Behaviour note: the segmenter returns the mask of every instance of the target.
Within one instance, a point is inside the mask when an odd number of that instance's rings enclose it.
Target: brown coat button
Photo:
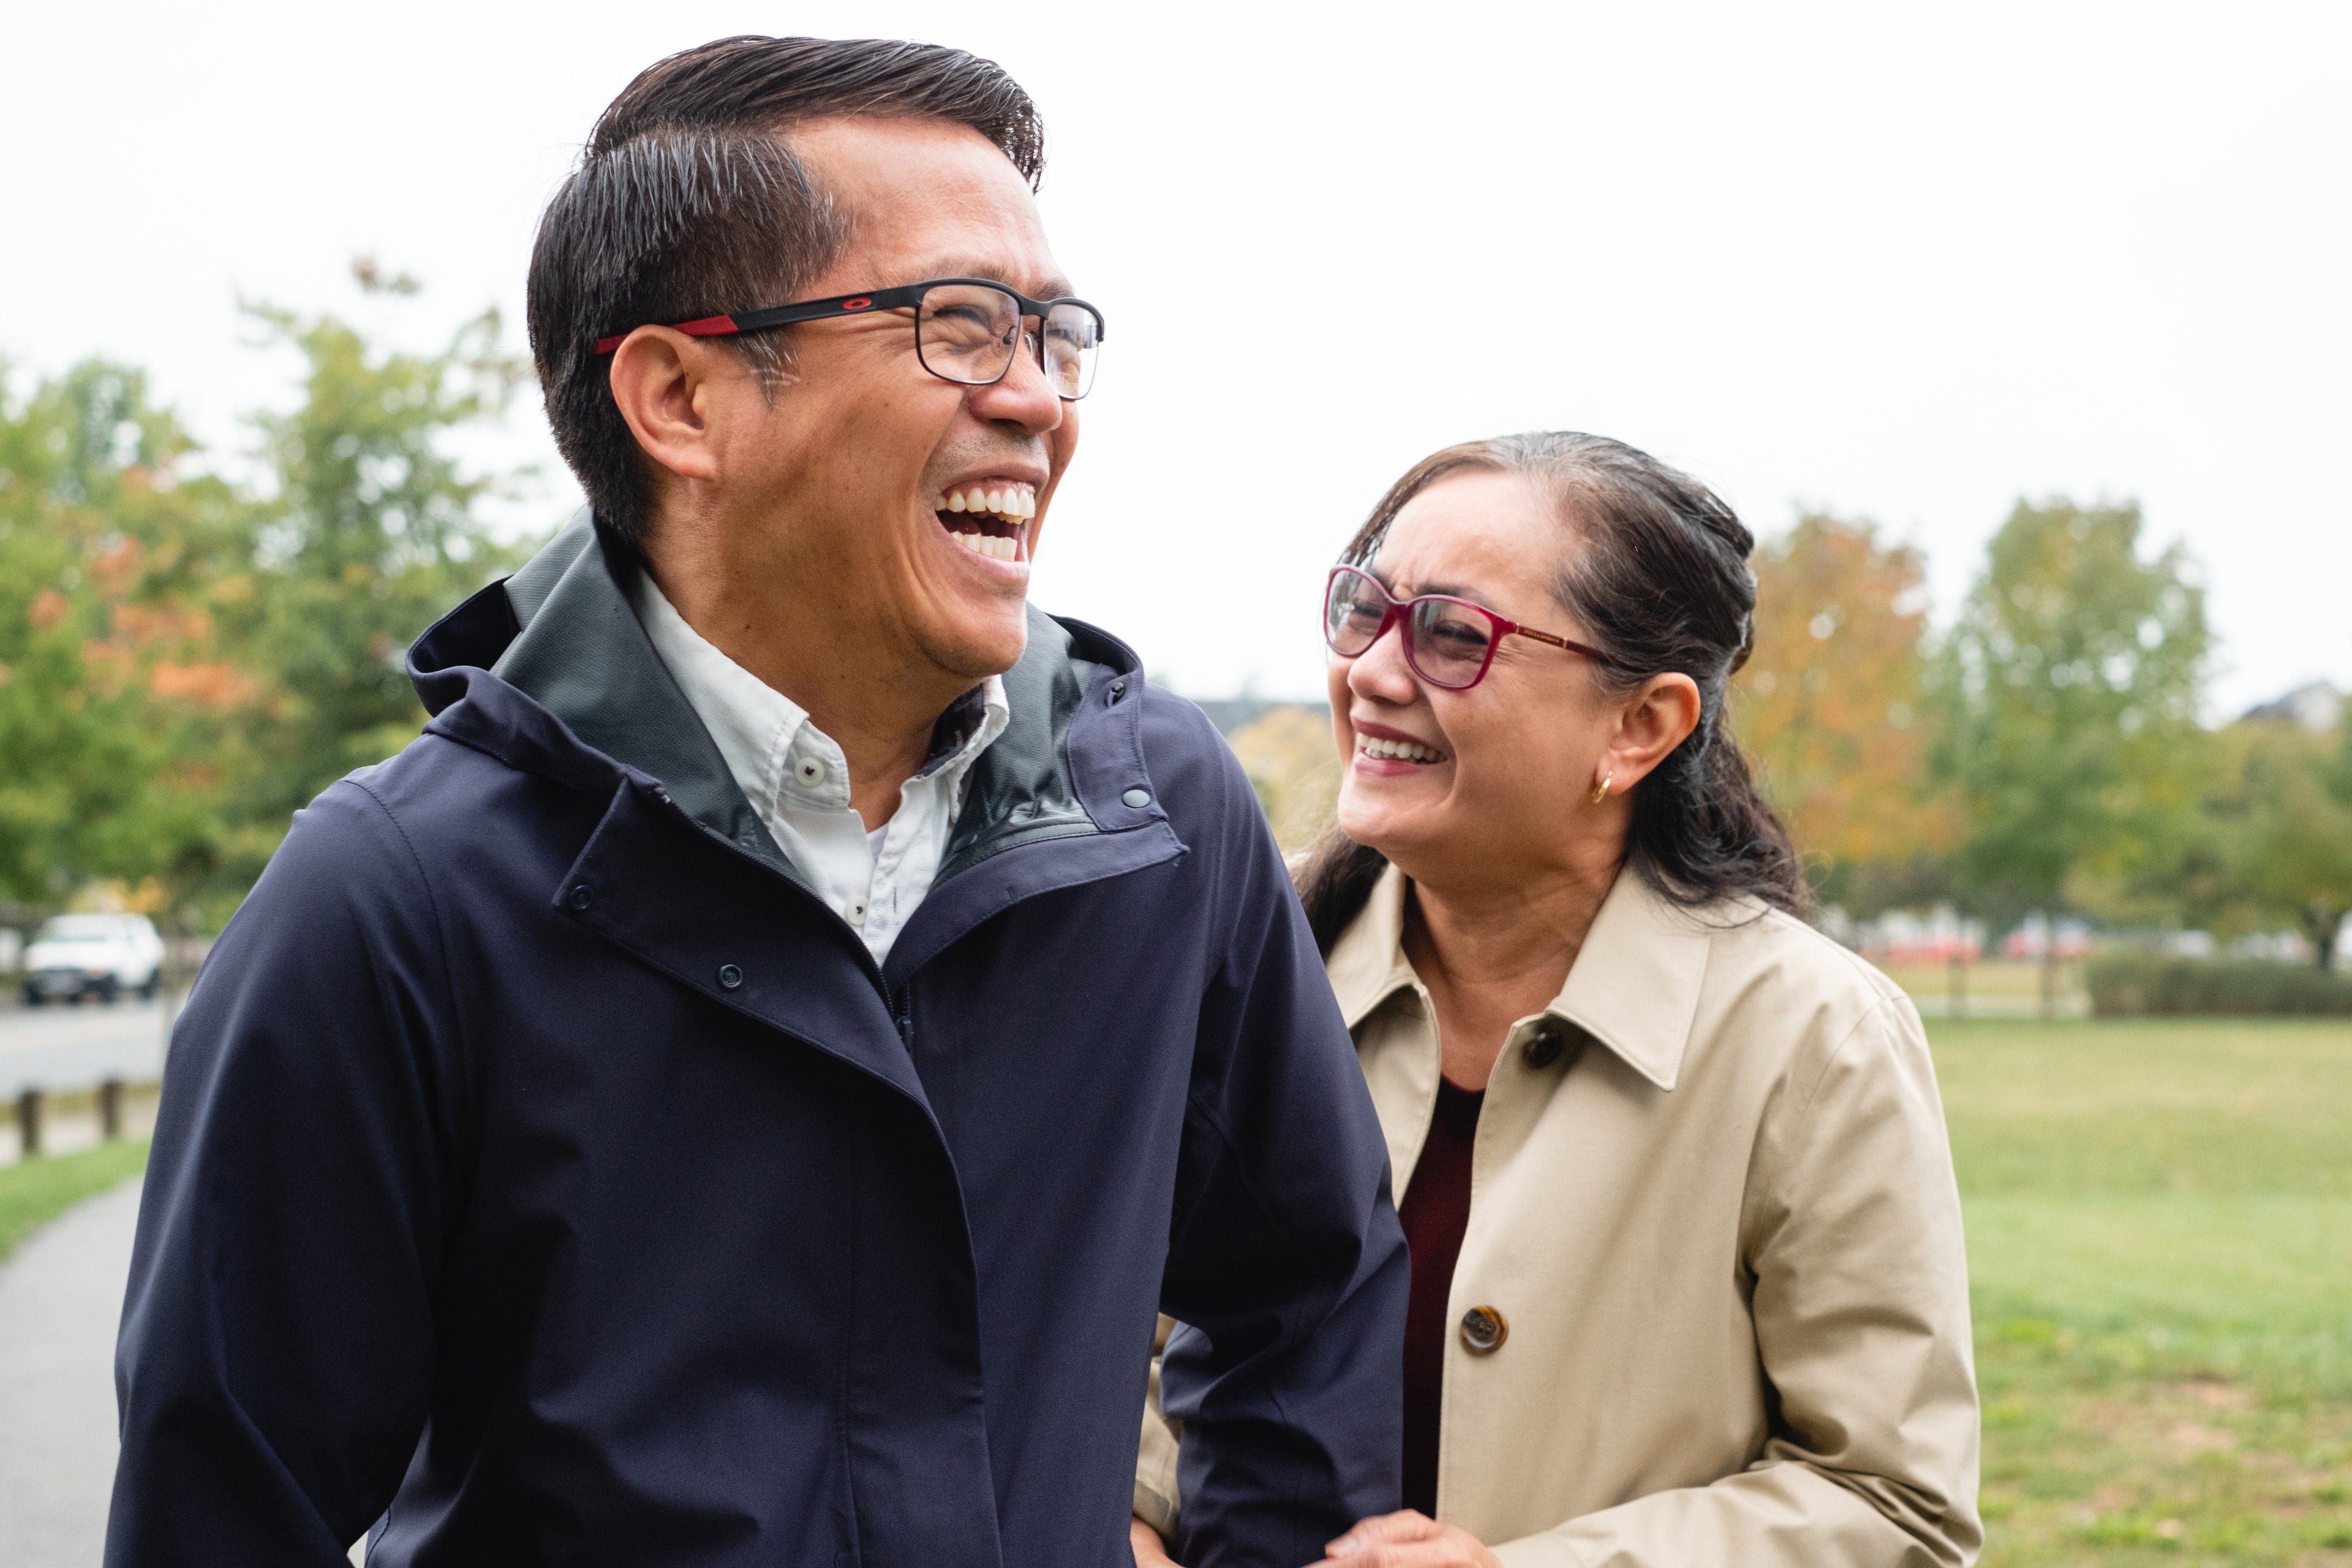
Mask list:
[[[1538,1069],[1548,1068],[1559,1058],[1564,1048],[1562,1034],[1555,1026],[1545,1026],[1531,1037],[1524,1048],[1524,1058],[1528,1067]]]
[[[1491,1353],[1505,1342],[1508,1334],[1508,1322],[1499,1310],[1490,1306],[1476,1306],[1465,1312],[1459,1326],[1462,1338],[1468,1350],[1475,1354]]]

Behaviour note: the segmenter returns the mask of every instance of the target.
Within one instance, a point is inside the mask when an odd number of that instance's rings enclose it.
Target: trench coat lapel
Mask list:
[[[1662,1090],[1675,1087],[1706,975],[1710,928],[1656,892],[1642,876],[1629,868],[1621,872],[1602,903],[1562,989],[1544,1011],[1579,1027]],[[1377,883],[1362,911],[1335,943],[1327,964],[1336,997],[1351,1031],[1399,991],[1417,989],[1417,978],[1402,945],[1404,903],[1410,879],[1392,864]],[[1434,1030],[1428,1038],[1433,1056],[1427,1088],[1434,1095]]]

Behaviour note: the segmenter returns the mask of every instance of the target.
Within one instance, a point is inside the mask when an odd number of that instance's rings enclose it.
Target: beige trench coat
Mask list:
[[[1558,999],[1514,1026],[1486,1095],[1475,1146],[1472,1205],[1452,1288],[1438,1479],[1438,1516],[1486,1542],[1510,1568],[1697,1568],[1967,1564],[1978,1554],[1978,1420],[1959,1207],[1930,1054],[1916,1010],[1889,980],[1794,919],[1748,904],[1684,913],[1628,871],[1612,887]],[[1433,1107],[1441,1058],[1433,1010],[1401,946],[1406,880],[1392,868],[1330,954],[1329,973],[1385,1130],[1398,1193],[1406,1190]],[[1153,1400],[1144,1417],[1136,1511],[1164,1530],[1175,1516],[1175,1436]]]

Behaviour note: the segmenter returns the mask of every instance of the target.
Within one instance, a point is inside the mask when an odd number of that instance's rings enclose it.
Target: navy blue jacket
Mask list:
[[[1189,1323],[1165,1365],[1169,1405],[1186,1414],[1181,1552],[1200,1562],[1297,1568],[1355,1518],[1397,1506],[1400,1342],[1408,1274],[1380,1132],[1314,947],[1244,775],[1197,710],[1146,684],[1132,653],[1099,630],[1032,613],[1027,653],[1006,679],[1013,726],[978,760],[940,876],[880,968],[777,850],[629,611],[617,562],[583,524],[429,631],[410,656],[432,722],[399,757],[336,784],[306,810],[214,952],[175,1031],[117,1357],[122,1444],[106,1562],[329,1568],[377,1520],[371,1562],[404,1565],[604,1563],[1016,1568],[1121,1564],[1155,1307]]]

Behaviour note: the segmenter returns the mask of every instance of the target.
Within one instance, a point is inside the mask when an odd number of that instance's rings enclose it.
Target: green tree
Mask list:
[[[425,717],[404,671],[406,648],[437,616],[518,561],[522,550],[495,542],[476,506],[499,481],[466,472],[443,446],[446,432],[502,412],[528,366],[500,347],[499,313],[491,310],[466,323],[437,353],[376,352],[343,320],[251,306],[273,342],[296,348],[306,364],[299,407],[256,419],[276,489],[258,536],[250,613],[239,629],[273,685],[270,710],[254,737],[260,762],[246,801],[242,861],[252,871],[274,847],[290,813],[350,769],[382,760],[415,738]],[[384,279],[364,260],[353,271],[369,292],[414,293],[409,279]]]
[[[251,555],[255,510],[218,479],[178,472],[193,446],[168,412],[151,404],[139,372],[90,361],[0,404],[0,898],[45,904],[95,877],[163,888],[204,877],[217,858],[223,802],[236,763],[238,725],[258,688],[222,655],[213,597]]]
[[[306,367],[297,408],[257,419],[273,486],[263,499],[188,468],[196,448],[132,370],[92,362],[0,401],[0,900],[50,906],[94,878],[121,880],[142,906],[182,910],[195,900],[207,925],[232,908],[283,837],[291,811],[352,767],[382,759],[414,737],[425,717],[404,674],[405,647],[428,624],[520,554],[491,539],[477,507],[493,481],[465,473],[443,445],[449,430],[500,410],[524,372],[500,347],[495,313],[470,321],[437,353],[379,353],[343,321],[256,308],[273,342],[297,349]],[[354,270],[371,291],[414,292],[363,263]]]
[[[2136,503],[2082,508],[2060,498],[2038,506],[2021,501],[1990,543],[1986,568],[1931,664],[1929,687],[1941,723],[1930,756],[1931,774],[1958,792],[1966,837],[1954,860],[1957,887],[1972,907],[1999,921],[2033,910],[2117,910],[2166,878],[2191,835],[2211,751],[2197,720],[2210,643],[2202,594],[2178,543],[2148,561],[2139,553],[2142,520]]]
[[[2334,966],[2336,934],[2352,908],[2352,722],[2342,725],[2340,737],[2316,733],[2292,722],[2259,721],[2232,725],[2226,737],[2232,752],[2230,785],[2213,802],[2231,905],[2216,924],[2241,927],[2284,920],[2296,925],[2309,941],[2321,969]]]

